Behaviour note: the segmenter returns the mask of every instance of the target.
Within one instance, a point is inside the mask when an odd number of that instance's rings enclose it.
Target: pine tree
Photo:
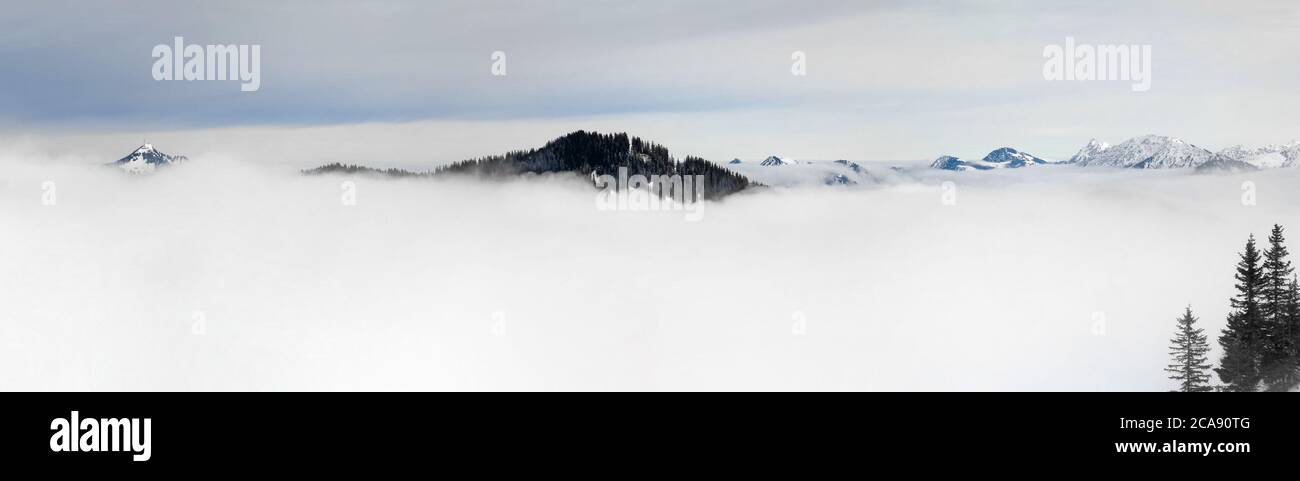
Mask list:
[[[1263,322],[1260,343],[1260,373],[1269,390],[1284,390],[1295,384],[1295,349],[1289,316],[1292,295],[1291,282],[1294,270],[1291,265],[1285,245],[1284,228],[1275,224],[1269,237],[1269,246],[1264,253],[1262,285],[1260,292],[1260,311]]]
[[[1284,306],[1281,324],[1275,334],[1279,339],[1283,339],[1289,350],[1285,354],[1283,366],[1284,370],[1275,379],[1271,389],[1277,391],[1285,391],[1297,387],[1300,383],[1300,281],[1293,276],[1288,286],[1288,291],[1284,301]]]
[[[1212,390],[1208,384],[1210,377],[1209,372],[1210,366],[1207,359],[1209,350],[1208,340],[1203,330],[1193,326],[1198,320],[1193,314],[1189,305],[1183,316],[1177,320],[1177,331],[1171,340],[1170,351],[1172,362],[1165,370],[1171,373],[1169,378],[1179,382],[1179,392],[1204,392]]]
[[[1260,345],[1264,326],[1260,308],[1260,293],[1263,281],[1263,274],[1260,265],[1261,256],[1256,247],[1256,241],[1253,234],[1249,239],[1238,263],[1236,276],[1238,293],[1231,301],[1233,312],[1229,314],[1226,327],[1219,338],[1219,343],[1223,350],[1220,366],[1216,371],[1221,381],[1227,384],[1226,391],[1256,392],[1260,379],[1259,366]]]

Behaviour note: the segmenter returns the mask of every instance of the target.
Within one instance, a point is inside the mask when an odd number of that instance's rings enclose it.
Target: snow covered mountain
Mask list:
[[[758,163],[733,161],[728,163],[728,168],[758,182],[771,186],[790,187],[819,185],[826,186],[852,186],[877,182],[876,177],[860,164],[848,160],[824,161],[798,161],[791,159],[772,156]]]
[[[989,170],[1051,164],[1072,164],[1084,167],[1103,167],[1145,169],[1199,168],[1200,172],[1237,172],[1260,169],[1300,167],[1300,140],[1287,144],[1248,148],[1238,145],[1216,153],[1174,137],[1152,135],[1133,138],[1115,146],[1093,138],[1066,162],[1052,162],[1008,147],[997,149],[978,161],[970,161],[947,155],[939,157],[931,164],[931,168],[954,171]]]
[[[1226,148],[1217,154],[1231,160],[1245,163],[1262,169],[1275,168],[1285,168],[1300,167],[1300,141],[1294,141],[1290,144],[1278,145],[1269,145],[1251,149],[1238,145]]]
[[[783,158],[776,156],[771,156],[764,160],[759,164],[762,166],[780,166],[797,165],[799,161],[792,159]]]
[[[1091,139],[1088,143],[1075,154],[1067,163],[1080,163],[1088,161],[1111,147],[1108,143],[1100,141],[1096,139]]]
[[[1074,164],[1087,167],[1092,166],[1142,169],[1195,168],[1210,161],[1215,157],[1212,152],[1174,137],[1151,135],[1133,138],[1115,146],[1109,146],[1094,139],[1071,159]]]
[[[972,168],[979,168],[968,166],[966,162],[956,156],[944,155],[938,158],[931,164],[931,168],[943,170],[962,171],[969,170]],[[986,169],[978,169],[980,170],[988,170]]]
[[[866,169],[860,165],[855,162],[844,160],[835,160],[834,163],[845,167],[857,174],[866,175],[867,173]]]
[[[1198,173],[1241,173],[1258,171],[1262,168],[1243,161],[1233,159],[1221,154],[1216,154],[1214,158],[1196,167],[1195,170]]]
[[[158,168],[179,164],[188,160],[185,156],[171,156],[156,150],[152,144],[146,142],[132,153],[110,164],[118,167],[129,173],[136,174],[146,174],[154,172]]]
[[[1015,168],[1023,167],[1029,165],[1041,165],[1050,163],[1050,162],[1027,153],[1018,151],[1009,147],[1004,147],[993,151],[984,157],[983,162],[995,164],[1003,164],[1008,167]]]
[[[970,161],[947,155],[941,156],[932,163],[931,167],[935,169],[957,171],[980,170],[991,170],[1007,168],[1020,168],[1029,166],[1053,164],[1055,163],[1009,147],[1004,147],[992,151],[982,159],[977,161]]]

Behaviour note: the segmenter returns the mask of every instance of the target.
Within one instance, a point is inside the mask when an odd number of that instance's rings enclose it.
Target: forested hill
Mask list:
[[[435,174],[431,172],[414,172],[396,168],[382,169],[351,164],[335,163],[332,163],[311,169],[303,170],[302,173],[308,175],[328,174],[332,173],[369,175],[393,177],[430,177]]]
[[[352,165],[332,164],[305,171],[306,174],[336,173],[369,173],[397,177],[431,176],[435,177],[468,175],[486,178],[501,178],[530,173],[553,173],[570,172],[586,177],[604,175],[617,176],[619,167],[627,167],[629,175],[703,175],[705,198],[716,199],[756,185],[745,177],[706,160],[689,156],[679,161],[672,157],[667,148],[623,133],[611,134],[577,131],[554,140],[537,149],[511,152],[503,155],[467,160],[440,167],[431,172],[418,173],[394,169],[382,170]]]

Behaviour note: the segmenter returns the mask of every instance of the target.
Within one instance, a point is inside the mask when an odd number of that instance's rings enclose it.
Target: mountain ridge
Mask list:
[[[688,156],[680,160],[672,156],[666,147],[625,133],[605,134],[580,130],[555,138],[539,148],[509,152],[505,154],[465,160],[438,167],[429,171],[417,172],[400,169],[379,169],[358,165],[335,163],[301,171],[305,174],[314,175],[330,173],[382,175],[392,177],[440,177],[471,176],[486,179],[499,179],[531,174],[568,173],[594,178],[604,175],[618,176],[620,167],[626,167],[628,175],[688,175],[703,176],[705,189],[702,196],[706,199],[718,199],[745,189],[763,186],[722,166],[698,157]]]
[[[942,155],[931,163],[931,168],[943,170],[958,171],[967,171],[972,170],[983,171],[1010,168],[1020,168],[1039,165],[1058,164],[1010,147],[1001,147],[992,151],[983,158],[979,160],[972,161],[949,155]]]
[[[1300,140],[1287,144],[1273,144],[1252,148],[1237,145],[1214,152],[1176,137],[1149,134],[1131,138],[1115,146],[1093,137],[1067,161],[1059,162],[1047,161],[1009,147],[997,149],[979,161],[970,161],[949,155],[940,156],[929,166],[934,169],[957,171],[981,171],[1037,165],[1072,165],[1080,167],[1103,167],[1146,170],[1153,169],[1197,169],[1203,172],[1257,170],[1276,168],[1300,168]]]

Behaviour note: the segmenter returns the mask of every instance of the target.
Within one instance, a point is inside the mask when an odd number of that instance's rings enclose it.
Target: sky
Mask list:
[[[0,17],[0,63],[8,66],[0,81],[0,141],[46,154],[112,160],[128,152],[146,137],[166,151],[185,154],[215,153],[303,165],[327,161],[407,165],[435,164],[529,147],[579,128],[632,133],[666,145],[675,153],[721,160],[778,155],[807,159],[920,160],[947,154],[976,158],[998,147],[1011,146],[1048,158],[1066,159],[1093,137],[1115,143],[1143,134],[1173,135],[1215,151],[1235,144],[1285,143],[1300,137],[1300,97],[1293,94],[1300,72],[1292,47],[1300,44],[1300,6],[1294,2],[1134,1],[939,2],[913,1],[540,1],[471,1],[257,2],[253,1],[29,2],[6,6]],[[242,93],[235,82],[154,81],[152,49],[180,35],[189,43],[255,45],[261,48],[261,89]],[[1064,44],[1066,36],[1093,45],[1151,45],[1151,90],[1134,93],[1128,81],[1048,81],[1043,77],[1044,47]],[[493,53],[506,52],[507,75],[492,76]],[[792,75],[793,52],[804,52],[806,76]]]

